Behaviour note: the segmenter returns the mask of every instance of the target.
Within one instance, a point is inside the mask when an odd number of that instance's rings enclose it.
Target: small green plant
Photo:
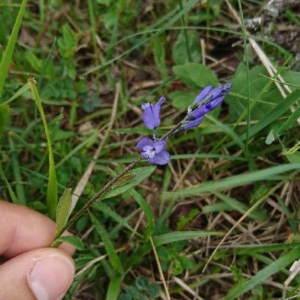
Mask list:
[[[157,283],[150,283],[150,281],[146,278],[142,276],[138,276],[140,277],[137,277],[132,285],[126,287],[126,288],[120,295],[118,299],[121,300],[141,300],[154,299],[159,298],[161,292],[160,287]]]

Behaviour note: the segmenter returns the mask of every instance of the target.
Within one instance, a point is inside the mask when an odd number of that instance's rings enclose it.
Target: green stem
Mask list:
[[[67,230],[73,225],[75,221],[79,218],[98,200],[113,187],[114,184],[130,170],[134,168],[136,164],[140,162],[143,158],[139,156],[125,168],[122,172],[117,175],[111,180],[90,200],[76,213],[71,217],[64,227],[63,227],[57,232],[53,242],[52,242],[51,246],[53,247],[57,247],[62,243],[58,242],[55,242],[55,239],[59,238],[63,233],[63,232]],[[181,121],[174,127],[165,134],[158,140],[163,140],[167,139],[170,135],[176,132],[181,127],[182,123],[182,121]]]

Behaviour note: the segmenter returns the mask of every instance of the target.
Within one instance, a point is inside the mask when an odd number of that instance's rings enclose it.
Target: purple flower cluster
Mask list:
[[[187,115],[184,119],[182,129],[188,129],[197,126],[201,123],[204,116],[211,111],[221,104],[232,86],[232,82],[218,87],[208,86],[203,89],[199,95],[195,98],[194,102],[188,109]]]
[[[165,102],[166,98],[163,96],[154,104],[145,103],[141,107],[143,110],[142,120],[147,128],[154,131],[154,141],[148,137],[144,137],[139,140],[137,144],[136,149],[140,151],[141,156],[149,161],[149,163],[156,165],[166,165],[170,160],[170,156],[169,152],[165,150],[166,145],[166,141],[161,139],[157,139],[156,130],[160,124],[160,115],[161,105]],[[221,104],[232,86],[232,83],[228,83],[218,87],[210,86],[205,87],[197,97],[189,108],[186,117],[181,122],[179,128],[182,129],[189,129],[197,126],[201,123],[204,116]]]

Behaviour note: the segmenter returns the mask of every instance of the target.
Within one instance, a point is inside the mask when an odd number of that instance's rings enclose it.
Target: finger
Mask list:
[[[47,217],[35,211],[23,206],[10,203],[4,201],[0,201],[0,229],[1,233],[0,246],[0,255],[9,258],[34,249],[48,247],[51,243],[54,237],[56,228],[56,224]],[[60,247],[72,255],[74,252],[74,248],[68,244],[64,244]]]
[[[25,299],[28,300],[54,300],[61,299],[68,289],[72,282],[75,272],[74,264],[70,256],[64,250],[49,248],[44,248],[30,251],[13,258],[0,266],[0,299],[13,300]]]

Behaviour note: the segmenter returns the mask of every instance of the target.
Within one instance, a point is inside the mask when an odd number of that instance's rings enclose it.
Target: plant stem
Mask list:
[[[113,187],[114,184],[129,171],[134,168],[136,164],[140,162],[143,158],[144,157],[139,156],[132,162],[121,172],[117,175],[111,180],[94,196],[76,213],[71,217],[64,227],[61,228],[56,234],[54,240],[51,245],[53,247],[57,247],[62,243],[55,242],[55,239],[59,238],[63,233],[63,232],[67,230],[73,225],[75,221],[79,218],[98,200]],[[161,137],[159,140],[163,140],[167,139],[170,135],[174,133],[179,129],[182,124],[182,120],[174,127]]]
[[[70,228],[70,226],[90,208],[94,203],[96,201],[107,192],[108,192],[115,183],[130,170],[139,162],[143,159],[141,156],[137,158],[125,168],[122,172],[117,175],[111,180],[94,196],[75,214],[71,217],[67,223],[61,230],[56,233],[55,239],[61,236],[64,231]]]

